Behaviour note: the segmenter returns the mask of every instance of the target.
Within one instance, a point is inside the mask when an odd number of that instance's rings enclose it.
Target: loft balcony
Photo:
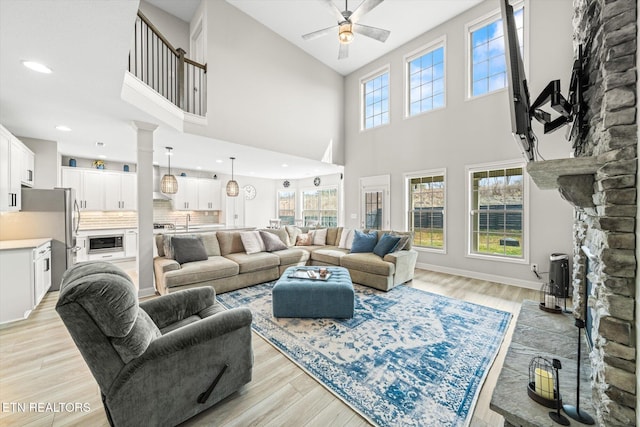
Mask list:
[[[138,10],[135,25],[134,35],[129,55],[128,69],[125,75],[121,98],[179,130],[183,131],[186,123],[206,125],[207,91],[207,64],[201,64],[186,57],[184,49],[174,47],[159,31],[142,12]]]

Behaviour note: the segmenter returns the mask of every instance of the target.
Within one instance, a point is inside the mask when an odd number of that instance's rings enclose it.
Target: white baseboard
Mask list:
[[[465,277],[494,282],[502,284],[511,285],[527,289],[540,290],[543,283],[540,282],[518,279],[491,274],[482,273],[478,272],[447,267],[424,263],[417,263],[416,268]]]

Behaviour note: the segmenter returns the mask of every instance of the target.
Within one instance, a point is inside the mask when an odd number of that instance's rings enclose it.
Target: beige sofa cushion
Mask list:
[[[274,234],[279,237],[282,242],[287,246],[293,246],[294,242],[292,243],[287,232],[285,228],[281,228],[277,229],[260,229],[259,231],[269,232],[270,233]]]
[[[309,260],[310,256],[310,252],[306,250],[298,248],[293,247],[288,249],[271,252],[280,258],[280,265],[287,265],[296,264],[304,262],[305,263]]]
[[[363,271],[378,275],[389,276],[393,275],[395,272],[395,267],[393,263],[385,261],[377,255],[373,253],[349,253],[340,258],[340,265],[345,268]]]
[[[327,229],[326,244],[327,245],[333,246],[337,246],[340,240],[341,230],[342,232],[343,227],[331,227]]]
[[[221,255],[224,256],[234,253],[240,253],[245,251],[240,235],[240,232],[217,232],[217,236],[219,243]]]
[[[224,256],[239,265],[239,274],[262,270],[278,266],[280,262],[280,258],[275,254],[263,252],[252,254],[247,254],[243,252],[238,253],[231,253]]]
[[[219,243],[217,237],[216,232],[205,232],[196,234],[201,237],[207,253],[208,257],[216,256],[220,256],[221,254]]]
[[[164,274],[166,286],[169,287],[180,286],[237,275],[239,271],[238,264],[230,260],[220,256],[215,256],[203,261],[197,261],[183,264],[179,270],[168,271]]]
[[[174,259],[175,257],[172,250],[171,239],[175,236],[183,236],[200,237],[202,240],[208,257],[215,256],[220,256],[221,254],[220,248],[216,234],[216,232],[205,232],[202,233],[159,234],[155,235],[155,241],[158,253],[158,256],[170,259]]]
[[[311,260],[318,262],[323,262],[328,263],[334,265],[340,265],[340,259],[344,256],[349,253],[349,250],[343,249],[338,248],[334,246],[329,247],[325,246],[312,251],[311,256]]]

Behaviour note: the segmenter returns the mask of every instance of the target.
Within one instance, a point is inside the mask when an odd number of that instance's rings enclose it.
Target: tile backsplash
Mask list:
[[[171,201],[165,200],[153,200],[154,216],[153,222],[158,223],[171,223],[179,226],[186,224],[187,214],[190,214],[190,224],[195,225],[199,225],[218,224],[220,216],[220,211],[177,211],[172,209]],[[137,227],[137,212],[133,211],[114,212],[108,211],[85,211],[81,213],[80,230],[89,230],[119,228],[133,228]]]

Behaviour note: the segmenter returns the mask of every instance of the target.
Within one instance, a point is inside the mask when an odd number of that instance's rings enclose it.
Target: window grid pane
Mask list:
[[[444,249],[444,234],[445,184],[444,175],[434,175],[410,178],[409,183],[409,228],[414,234],[413,244],[418,247]]]
[[[474,172],[471,177],[472,183],[471,187],[473,204],[471,209],[472,221],[471,234],[472,242],[471,249],[472,253],[517,258],[523,258],[524,236],[523,221],[524,189],[523,168],[496,169]]]
[[[409,101],[409,114],[410,116],[444,106],[444,47],[442,46],[410,61],[408,69],[409,93],[408,97]]]
[[[471,56],[472,60],[471,81],[472,96],[478,96],[504,88],[507,84],[506,73],[506,65],[504,39],[502,19],[498,19],[480,28],[477,29],[471,33]],[[519,8],[514,12],[514,16],[517,30],[520,50],[521,54],[524,55],[523,27],[524,23],[523,15],[524,13],[524,8]]]
[[[338,208],[337,187],[331,187],[326,189],[316,190],[307,190],[303,191],[303,211],[302,215],[304,225],[306,225],[311,221],[316,222],[319,226],[332,227],[337,226],[338,222],[337,217]]]
[[[283,191],[278,191],[278,217],[281,221],[281,225],[295,225],[295,191],[281,190]]]
[[[389,101],[388,72],[386,72],[363,83],[364,89],[364,99],[363,118],[364,128],[367,129],[389,123]]]

